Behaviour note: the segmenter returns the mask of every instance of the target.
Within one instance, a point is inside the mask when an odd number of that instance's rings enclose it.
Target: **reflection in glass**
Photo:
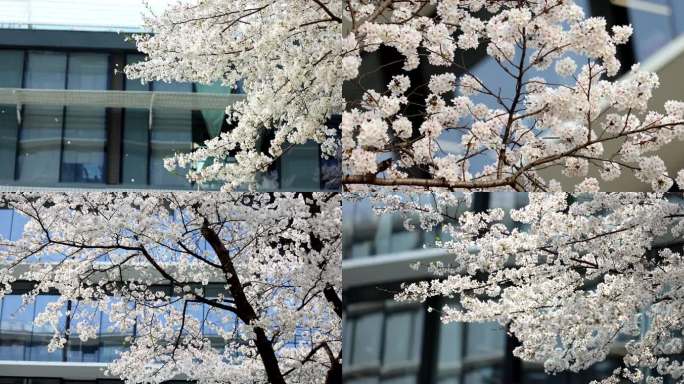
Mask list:
[[[398,312],[387,315],[385,322],[384,349],[383,364],[389,364],[416,361],[419,359],[420,347],[422,343],[422,317],[423,309],[415,311],[406,311]]]
[[[22,215],[11,209],[0,209],[0,236],[4,239],[12,241],[17,240],[22,234],[24,225],[26,224],[28,220],[26,216]]]
[[[188,183],[185,178],[182,170],[176,170],[172,173],[164,167],[164,159],[172,157],[177,153],[187,153],[192,150],[191,111],[184,110],[162,109],[155,109],[153,112],[153,119],[150,142],[150,180],[150,184],[157,186],[186,186]]]
[[[18,180],[40,183],[54,183],[58,181],[60,168],[60,156],[63,120],[63,106],[28,105],[24,107],[22,124],[19,135],[18,166]],[[42,89],[65,89],[67,56],[63,53],[49,52],[29,52],[26,74],[25,88]]]
[[[385,321],[384,349],[383,364],[388,364],[400,362],[404,362],[410,359],[411,341],[413,317],[411,312],[400,312],[399,313],[389,314]]]
[[[404,376],[387,379],[383,379],[381,383],[384,384],[415,384],[416,382],[416,377],[412,375],[408,375]]]
[[[101,311],[99,339],[99,356],[98,358],[100,362],[110,362],[116,359],[119,353],[124,352],[124,337],[134,334],[134,327],[132,326],[128,329],[123,330],[116,327],[107,314]],[[111,307],[114,303],[110,303]]]
[[[344,380],[345,383],[354,384],[378,384],[378,381],[379,382],[377,377],[367,377],[363,378],[353,378],[355,379]]]
[[[74,362],[98,362],[98,354],[99,341],[96,339],[90,339],[86,341],[82,341],[79,336],[78,329],[76,325],[82,322],[100,330],[100,324],[101,314],[96,308],[78,303],[76,303],[73,312],[71,324],[71,331],[69,341],[68,339],[67,361]]]

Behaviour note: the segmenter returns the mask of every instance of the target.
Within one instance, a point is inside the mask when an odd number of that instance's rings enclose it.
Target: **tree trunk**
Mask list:
[[[240,319],[247,324],[258,318],[257,314],[245,295],[241,282],[230,257],[230,253],[214,230],[209,227],[206,220],[201,231],[203,236],[207,241],[215,252],[223,268],[223,271],[229,276],[227,280],[231,294]],[[264,329],[260,327],[254,327],[253,329],[256,335],[255,344],[265,369],[268,379],[271,384],[285,384],[285,380],[280,369],[271,340],[269,340]]]

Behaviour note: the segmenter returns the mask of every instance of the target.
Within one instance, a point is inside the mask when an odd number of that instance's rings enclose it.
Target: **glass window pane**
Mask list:
[[[365,378],[356,378],[348,379],[344,380],[345,383],[352,384],[376,384],[379,382],[377,377],[367,377]]]
[[[146,185],[148,181],[148,149],[149,133],[148,124],[149,114],[148,110],[142,109],[125,109],[124,114],[122,176],[122,184],[142,185]]]
[[[281,157],[281,188],[288,190],[316,190],[320,189],[320,175],[319,160],[320,158],[318,145],[312,141],[306,144],[294,146]]]
[[[22,308],[22,299],[21,295],[8,295],[3,298],[3,307],[2,318],[0,321],[0,328],[5,334],[5,331],[17,331],[30,333],[32,329],[32,324],[34,313],[34,307],[35,303],[30,303],[24,308]]]
[[[324,190],[339,191],[341,183],[341,162],[340,157],[334,157],[326,159],[321,158],[320,161],[321,187]]]
[[[352,365],[359,365],[375,364],[379,363],[379,354],[380,350],[381,334],[383,315],[382,313],[373,313],[358,317],[355,322],[353,351],[352,352]]]
[[[413,317],[411,312],[401,312],[390,314],[386,317],[384,341],[384,351],[383,364],[388,364],[409,361],[409,351],[411,350]]]
[[[150,184],[156,186],[174,186],[179,187],[190,186],[181,169],[173,172],[168,171],[164,166],[164,159],[171,157],[177,153],[189,153],[192,149],[192,114],[190,110],[156,109],[153,112],[153,123],[151,132],[150,151]]]
[[[445,377],[447,378],[442,378],[438,379],[438,384],[459,384],[459,380],[458,377]]]
[[[24,51],[6,50],[0,50],[0,88],[21,88],[22,86],[23,69]]]
[[[204,140],[218,136],[226,119],[225,110],[208,109],[206,110],[200,110],[203,121],[202,128],[203,132],[198,133],[197,136],[202,136]],[[196,89],[197,93],[231,94],[231,88],[222,86],[220,83],[214,83],[212,84],[196,84]]]
[[[81,90],[106,90],[108,81],[108,66],[109,56],[105,54],[79,53],[73,53],[69,55],[68,89]]]
[[[0,105],[0,165],[0,180],[14,180],[16,151],[18,128],[17,112],[16,105]],[[1,50],[0,53],[0,88],[22,88],[24,51]]]
[[[12,220],[14,211],[10,209],[0,209],[0,236],[4,239],[11,239],[11,232]]]
[[[205,305],[204,308],[204,324],[203,331],[205,335],[211,335],[209,336],[219,335],[219,330],[226,332],[232,332],[236,330],[237,320],[236,315],[227,311],[215,308]]]
[[[74,304],[70,330],[71,330],[71,336],[68,342],[67,361],[74,362],[98,362],[97,354],[99,345],[99,340],[95,339],[90,339],[83,341],[80,339],[78,329],[76,325],[83,322],[98,329],[100,328],[101,313],[95,308],[91,306],[87,306],[80,303]]]
[[[439,342],[439,352],[438,363],[440,367],[446,366],[461,362],[462,344],[462,324],[460,323],[453,322],[448,324],[441,324]]]
[[[192,92],[192,83],[188,83],[170,82],[156,81],[152,83],[153,90],[156,92]]]
[[[0,377],[0,384],[24,384],[24,380],[23,378],[5,377]]]
[[[28,58],[26,76],[26,82],[24,88],[35,89],[65,89],[67,56],[65,53],[57,52],[45,52],[33,51],[28,53]]]
[[[676,1],[672,0],[674,1],[670,1],[673,12],[674,21],[677,35],[684,33],[684,2],[680,1]]]
[[[66,109],[64,136],[64,149],[61,181],[68,182],[103,183],[104,179],[106,128],[106,112],[105,108],[81,106],[71,106]],[[103,54],[72,54],[69,59],[69,65],[68,88],[76,90],[106,90],[108,78],[108,56]]]
[[[127,329],[122,330],[115,327],[113,322],[109,318],[108,314],[101,312],[100,327],[99,337],[98,360],[101,362],[110,362],[117,358],[119,352],[125,351],[124,343],[124,339],[126,336],[133,335],[134,331],[133,325]],[[109,305],[110,306],[117,304],[113,300]]]
[[[60,155],[62,139],[63,113],[63,106],[54,106],[28,105],[24,107],[22,124],[19,135],[18,168],[18,179],[34,183],[54,183],[58,181],[60,168]],[[45,52],[30,52],[28,58],[25,88],[42,89],[65,89],[67,56],[63,53]]]
[[[18,166],[18,180],[36,183],[54,183],[58,181],[59,177],[63,108],[50,106],[31,106],[24,107],[24,118],[19,140],[19,151],[17,160]]]
[[[350,356],[351,340],[353,325],[353,320],[347,318],[343,318],[343,336],[342,340],[343,364],[345,368],[349,365],[350,361]]]
[[[0,105],[0,165],[0,180],[14,180],[15,176],[15,164],[17,144],[18,127],[17,112],[17,107],[14,105]]]
[[[21,295],[7,295],[2,300],[2,314],[0,320],[0,360],[25,360],[24,354],[26,346],[30,344],[31,326],[31,322],[33,318],[33,304],[31,304],[22,312],[19,311],[21,307]]]
[[[29,219],[28,217],[16,211],[15,210],[12,220],[12,229],[11,240],[16,240],[20,238],[23,234],[23,229],[26,223],[28,223]]]
[[[466,353],[468,358],[475,357],[486,357],[494,355],[503,355],[505,351],[505,333],[499,324],[491,323],[468,323],[466,330],[466,335],[467,348]]]
[[[62,182],[99,183],[104,182],[105,174],[106,113],[105,109],[86,107],[68,107],[66,113],[64,136],[64,150],[62,168]]]

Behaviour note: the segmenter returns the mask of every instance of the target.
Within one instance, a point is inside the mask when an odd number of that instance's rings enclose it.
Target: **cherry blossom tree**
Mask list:
[[[414,265],[415,268],[426,268],[435,276],[433,280],[403,285],[396,298],[402,301],[422,301],[435,296],[453,299],[454,303],[434,310],[439,311],[443,322],[498,322],[521,343],[512,353],[523,360],[542,363],[547,372],[580,371],[606,359],[612,347],[624,345],[625,353],[622,364],[604,383],[632,382],[661,383],[664,376],[679,382],[684,378],[682,331],[684,327],[684,257],[681,252],[684,241],[684,196],[680,194],[603,193],[570,195],[563,193],[530,193],[528,205],[507,212],[499,208],[478,212],[469,211],[470,196],[434,193],[428,196],[403,194],[378,196],[377,207],[380,213],[399,212],[407,216],[406,224],[409,229],[442,230],[436,245],[448,251],[447,259],[427,265]],[[457,217],[452,213],[466,211]]]
[[[2,204],[29,219],[19,239],[0,239],[0,297],[10,292],[14,281],[35,282],[34,288],[23,297],[25,302],[32,302],[38,294],[55,289],[60,298],[35,317],[35,323],[55,330],[48,349],[63,348],[71,336],[86,340],[97,336],[97,327],[85,313],[61,310],[66,305],[94,308],[108,315],[113,329],[124,332],[135,324],[136,332],[127,339],[127,347],[108,368],[108,373],[131,382],[163,382],[179,375],[203,383],[341,383],[341,313],[340,230],[341,211],[339,194],[314,194],[103,193],[51,194],[22,193],[1,195]],[[210,283],[224,287],[223,293],[209,295],[205,289]],[[214,345],[201,329],[211,329],[220,339],[219,345]],[[214,316],[204,318],[191,308],[204,305]],[[171,285],[172,293],[154,290],[160,284]],[[68,333],[60,326],[66,319],[73,327]],[[236,327],[229,326],[237,318]]]

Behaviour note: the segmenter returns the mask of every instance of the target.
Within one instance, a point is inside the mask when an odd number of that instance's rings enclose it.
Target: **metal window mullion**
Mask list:
[[[384,362],[385,358],[385,343],[388,315],[390,315],[383,304],[383,308],[380,312],[382,319],[380,334],[380,343],[378,353],[378,359],[379,375],[378,379],[382,378]]]
[[[68,299],[67,304],[67,313],[65,321],[65,332],[67,343],[63,346],[62,351],[62,361],[67,363],[68,359],[68,351],[71,344],[71,340],[70,338],[71,334],[70,330],[71,326],[71,319],[72,301]]]
[[[152,152],[152,128],[153,123],[152,118],[152,104],[148,111],[148,117],[149,125],[147,131],[147,155],[146,174],[146,178],[145,185],[151,185],[151,174]],[[149,81],[147,85],[148,87],[148,91],[153,92],[153,83]]]
[[[440,302],[438,298],[433,297],[426,300],[424,307],[425,313],[423,325],[423,332],[420,364],[418,372],[417,383],[434,384],[436,381],[438,343],[440,331],[440,320],[438,311],[428,311],[427,308],[436,308]]]
[[[25,345],[24,350],[24,361],[30,361],[31,347],[33,342],[35,325],[32,321],[31,325],[31,329],[29,338],[28,345]],[[34,300],[33,304],[32,319],[35,319],[36,314],[37,300],[37,296]]]
[[[461,368],[458,374],[459,382],[464,382],[465,380],[466,367],[465,364],[465,359],[467,355],[467,348],[468,350],[467,344],[469,329],[469,323],[461,323],[461,349],[460,354]]]

